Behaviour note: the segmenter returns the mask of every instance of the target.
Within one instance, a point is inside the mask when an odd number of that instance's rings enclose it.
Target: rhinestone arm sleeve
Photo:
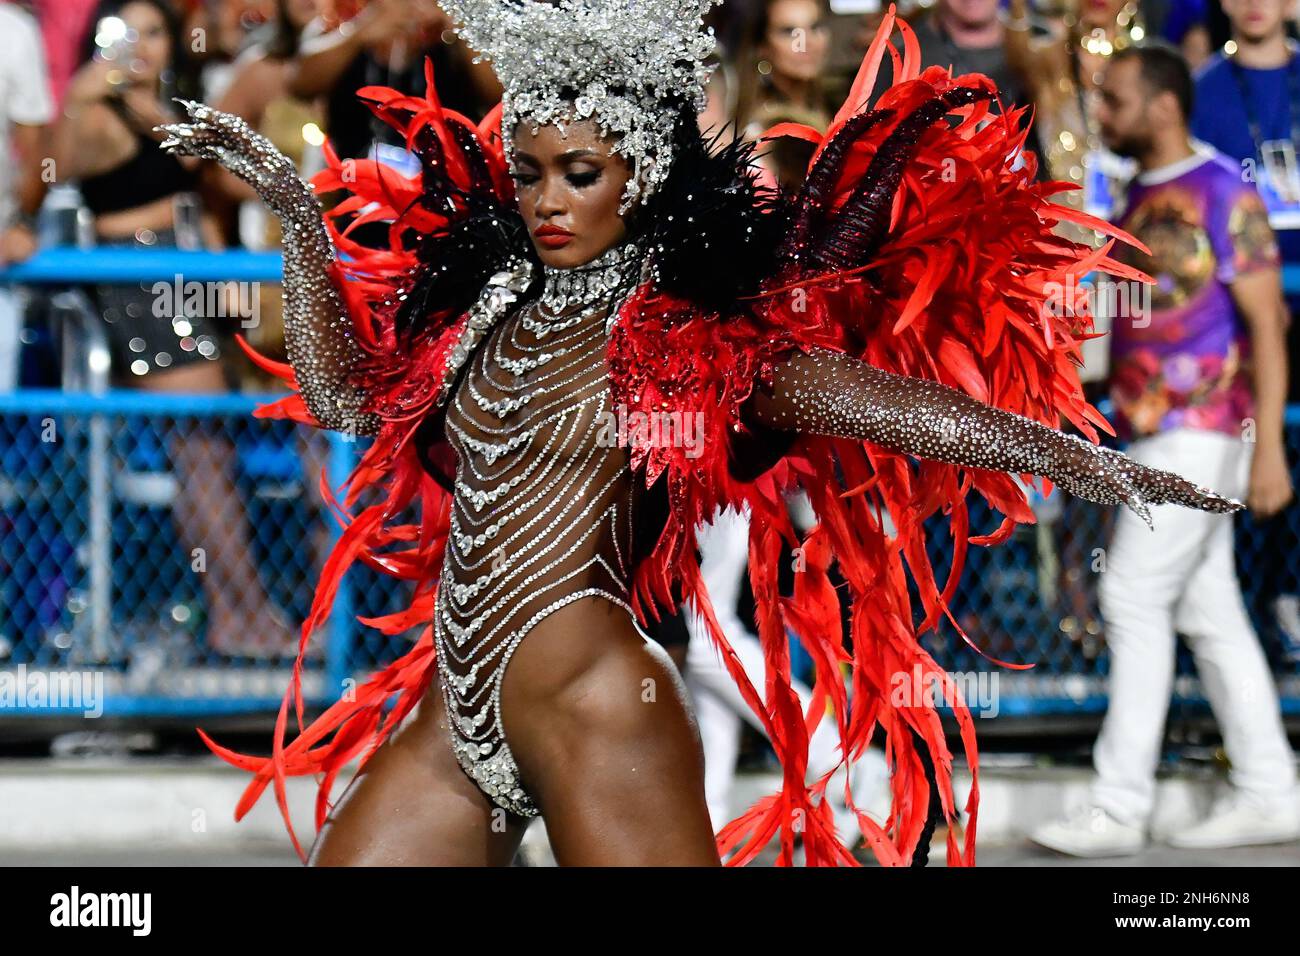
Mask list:
[[[890,373],[833,350],[812,349],[794,353],[773,368],[769,379],[756,389],[752,409],[757,420],[768,427],[864,440],[903,454],[969,467],[1047,477],[1073,495],[1106,504],[1126,503],[1149,522],[1148,504],[1171,502],[1218,513],[1239,510],[1240,503],[1197,487],[1174,474],[1142,466],[1122,454],[1014,414],[984,404],[951,387],[932,381]]]
[[[349,381],[349,372],[364,354],[356,341],[352,322],[331,277],[336,252],[324,224],[321,204],[309,185],[298,174],[291,161],[240,118],[194,102],[182,101],[190,121],[159,127],[170,137],[161,146],[175,152],[216,160],[253,187],[282,224],[284,268],[283,286],[285,345],[305,405],[322,427],[362,435],[376,433],[379,423],[377,416],[362,411],[365,393]]]
[[[282,215],[284,256],[284,317],[286,349],[305,403],[322,427],[362,435],[374,434],[378,429],[379,417],[361,411],[366,396],[348,380],[348,373],[363,353],[354,338],[352,322],[329,276],[335,250],[322,222],[320,205],[315,195],[306,191],[289,200],[294,210],[290,215]],[[296,185],[306,188],[300,179]]]

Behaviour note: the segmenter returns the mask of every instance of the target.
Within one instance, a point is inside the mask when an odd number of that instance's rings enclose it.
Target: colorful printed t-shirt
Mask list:
[[[1122,438],[1142,437],[1178,427],[1216,430],[1240,437],[1245,420],[1253,416],[1253,394],[1248,370],[1249,342],[1228,285],[1246,272],[1279,266],[1278,250],[1264,206],[1253,186],[1243,180],[1238,167],[1218,154],[1198,153],[1179,162],[1140,174],[1131,186],[1120,225],[1150,249],[1150,256],[1127,246],[1117,256],[1154,278],[1156,283],[1129,297],[1131,307],[1113,319],[1111,354],[1111,393],[1114,423]]]

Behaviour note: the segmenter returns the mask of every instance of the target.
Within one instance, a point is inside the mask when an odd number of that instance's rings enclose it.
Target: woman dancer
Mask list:
[[[285,777],[321,773],[313,863],[505,864],[539,812],[561,864],[744,864],[778,836],[780,863],[792,863],[797,836],[809,864],[852,863],[823,798],[831,772],[806,782],[808,735],[830,709],[848,763],[883,729],[895,805],[884,828],[859,812],[861,832],[882,863],[908,863],[930,811],[925,765],[931,755],[945,819],[955,821],[951,761],[932,696],[891,697],[893,676],[916,672],[954,689],[916,635],[939,622],[954,579],[939,586],[926,556],[923,521],[940,509],[950,514],[956,568],[969,541],[987,543],[1030,515],[1010,472],[1043,475],[1072,493],[1145,511],[1156,501],[1230,511],[1240,505],[1053,428],[1065,417],[1091,437],[1104,420],[1084,402],[1073,370],[1087,319],[1072,281],[1094,267],[1136,275],[1051,233],[1057,218],[1078,215],[1049,204],[1028,169],[1013,170],[1018,118],[987,117],[988,81],[917,68],[917,47],[906,28],[899,80],[870,110],[865,102],[894,23],[888,16],[848,100],[825,135],[790,125],[774,131],[819,145],[800,195],[777,196],[757,185],[748,146],[712,150],[697,129],[712,39],[700,26],[710,0],[563,0],[558,4],[445,0],[467,44],[490,58],[506,89],[502,108],[478,126],[426,99],[370,87],[359,92],[378,116],[402,130],[422,169],[410,180],[374,163],[334,163],[313,185],[355,193],[330,214],[392,223],[389,249],[365,249],[338,232],[288,163],[238,119],[189,103],[190,122],[167,127],[170,148],[218,160],[254,185],[285,223],[287,365],[276,370],[299,391],[265,412],[373,437],[337,510],[345,527],[302,630],[303,647],[327,616],[340,577],[356,560],[414,582],[409,609],[366,622],[391,635],[419,628],[417,645],[284,744],[291,707],[304,727],[298,673],[284,700],[270,758],[239,755],[203,737],[218,754],[255,775],[236,812],[241,816],[271,784],[288,824]],[[699,745],[678,677],[638,628],[680,594],[700,615],[783,763],[783,786],[714,836],[704,799]],[[727,502],[751,508],[750,571],[768,674],[760,695],[729,648],[702,586],[693,542],[697,524]],[[813,702],[805,715],[791,687],[785,627],[796,629],[817,665]],[[963,501],[973,487],[1009,516],[994,535],[972,536]],[[798,542],[781,498],[803,486],[821,522]],[[801,548],[794,598],[777,599],[776,565],[783,537]],[[851,655],[844,650],[840,605],[825,573],[836,560],[852,599]],[[964,840],[949,836],[949,861],[973,863],[978,787],[972,788]],[[358,754],[364,764],[337,807],[329,803],[334,777]],[[955,700],[967,761],[977,771],[971,715]],[[851,662],[852,708],[838,666]],[[384,497],[351,515],[363,492]],[[398,522],[417,503],[417,524]]]

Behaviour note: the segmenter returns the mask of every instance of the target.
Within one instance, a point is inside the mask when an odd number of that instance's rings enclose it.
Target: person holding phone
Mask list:
[[[386,161],[394,156],[393,148],[402,146],[354,95],[356,88],[380,83],[413,94],[424,89],[425,58],[432,60],[436,87],[443,105],[463,114],[479,119],[500,95],[500,88],[486,64],[471,64],[472,54],[450,31],[450,21],[433,0],[370,0],[349,6],[337,1],[320,4],[322,13],[305,28],[296,57],[287,76],[288,92],[303,99],[323,97],[326,103],[326,131],[333,147],[341,158],[361,158],[374,153],[376,146],[381,146],[379,158]]]

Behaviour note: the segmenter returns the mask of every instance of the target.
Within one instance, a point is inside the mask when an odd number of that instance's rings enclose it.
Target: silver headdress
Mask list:
[[[685,101],[701,111],[705,105],[705,85],[712,68],[705,63],[716,47],[712,32],[703,28],[703,16],[718,0],[559,0],[554,5],[534,0],[438,0],[458,25],[457,32],[481,58],[491,62],[503,86],[503,125],[506,155],[512,163],[510,131],[522,120],[537,127],[593,118],[605,134],[620,137],[614,151],[625,157],[633,169],[621,211],[627,211],[639,196],[647,196],[666,179],[673,161],[673,135],[678,103]]]

